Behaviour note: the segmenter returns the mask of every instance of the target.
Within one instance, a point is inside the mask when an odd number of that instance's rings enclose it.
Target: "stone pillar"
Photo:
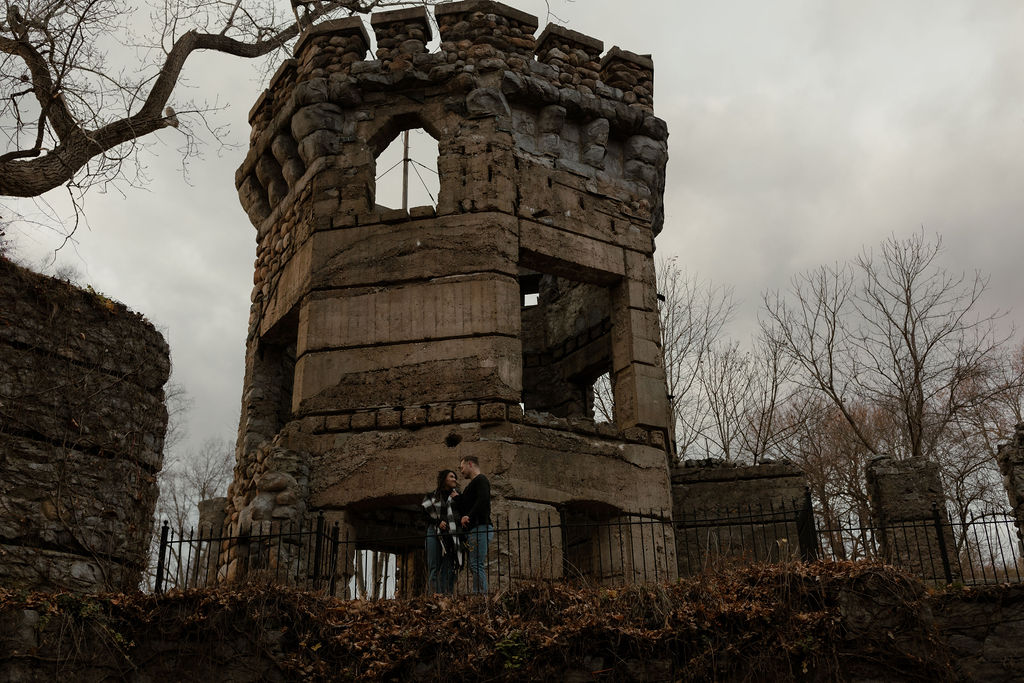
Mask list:
[[[197,506],[199,514],[199,522],[198,526],[203,536],[220,535],[225,521],[225,507],[227,503],[227,497],[217,497],[200,501]]]
[[[226,507],[228,499],[223,496],[199,501],[197,505],[199,516],[198,527],[199,537],[205,541],[201,545],[197,558],[200,565],[199,576],[199,585],[211,585],[216,583],[219,554],[221,549],[221,541],[212,539],[220,539],[223,535],[226,518]]]
[[[613,290],[611,304],[613,381],[615,400],[615,420],[620,429],[642,426],[668,431],[670,409],[666,386],[660,329],[654,289],[655,275],[653,263],[636,252],[626,251],[626,275]]]
[[[595,553],[602,571],[599,577],[600,582],[609,585],[624,585],[672,581],[678,577],[675,543],[669,521],[657,515],[621,515],[608,519],[596,535]]]
[[[789,463],[768,463],[751,466],[739,466],[716,460],[689,461],[672,471],[672,496],[679,575],[694,574],[724,557],[742,557],[757,561],[783,561],[801,558],[798,521],[807,481],[799,468]]]
[[[600,75],[603,82],[610,87],[623,90],[623,103],[648,108],[653,108],[654,72],[653,61],[649,55],[639,55],[615,46],[605,55],[600,64]]]
[[[999,445],[996,457],[1008,498],[1018,531],[1018,537],[1024,544],[1024,424],[1017,424],[1012,441]]]
[[[490,545],[488,555],[488,582],[491,592],[508,587],[512,582],[557,579],[563,576],[563,558],[561,516],[554,506],[515,500],[495,499],[492,503],[492,520],[495,524],[496,534]],[[460,587],[473,580],[466,571],[466,576],[458,578]]]
[[[866,471],[868,493],[881,556],[886,561],[901,567],[925,580],[944,582],[958,579],[960,575],[953,536],[937,465],[922,459],[896,460],[884,454],[871,460]]]

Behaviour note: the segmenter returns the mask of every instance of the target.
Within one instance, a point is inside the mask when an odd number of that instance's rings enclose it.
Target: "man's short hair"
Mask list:
[[[478,467],[479,467],[479,460],[477,456],[473,455],[467,455],[461,458],[460,462],[468,462],[472,463]]]

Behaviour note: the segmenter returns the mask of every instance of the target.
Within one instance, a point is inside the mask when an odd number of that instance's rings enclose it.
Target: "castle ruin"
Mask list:
[[[538,18],[491,0],[468,0],[435,7],[441,49],[430,53],[431,20],[424,7],[373,14],[377,59],[367,60],[370,38],[360,17],[324,22],[305,31],[250,113],[251,147],[236,176],[240,200],[257,232],[257,246],[235,477],[227,495],[225,525],[235,531],[300,520],[316,510],[359,539],[401,538],[420,530],[418,503],[440,468],[455,467],[463,455],[476,455],[492,483],[494,513],[511,520],[550,515],[557,520],[612,519],[622,515],[670,516],[670,414],[661,352],[653,257],[655,237],[661,229],[668,128],[653,112],[653,61],[553,24],[536,37]],[[437,141],[440,188],[435,207],[387,208],[376,202],[377,157],[398,135],[421,128]],[[541,550],[581,566],[600,549],[598,538],[556,539]],[[647,546],[622,562],[653,562],[674,573],[674,553],[670,539]],[[614,422],[594,420],[594,382],[607,374],[614,398]],[[221,553],[221,575],[235,576],[244,547],[238,543]],[[382,548],[398,554],[417,552],[421,543]]]

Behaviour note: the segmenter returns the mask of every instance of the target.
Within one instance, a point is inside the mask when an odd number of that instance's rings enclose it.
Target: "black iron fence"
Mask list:
[[[804,499],[779,504],[749,505],[729,510],[697,510],[680,512],[672,522],[676,544],[679,572],[684,575],[692,575],[722,563],[743,562],[779,562],[796,560],[813,561],[819,557],[820,546],[809,496]]]
[[[427,539],[422,532],[365,538],[326,523],[322,514],[303,527],[274,522],[225,534],[199,533],[176,534],[166,522],[162,527],[154,590],[187,589],[240,580],[272,580],[341,597],[387,598],[420,594],[428,590],[425,546]],[[486,590],[494,593],[522,580],[558,580],[595,582],[607,586],[672,580],[677,574],[671,524],[667,514],[652,511],[599,520],[575,519],[567,522],[555,515],[517,515],[515,519],[495,516],[485,567]],[[456,573],[454,591],[461,594],[477,591],[464,551],[462,568]]]
[[[337,578],[336,568],[340,541],[338,524],[328,527],[321,514],[304,525],[273,523],[242,529],[236,527],[215,534],[211,529],[190,530],[188,534],[176,534],[166,521],[162,524],[153,590],[159,593],[171,588],[184,589],[208,586],[223,582],[258,576],[275,581],[313,590],[325,590],[335,595]]]
[[[983,510],[959,522],[947,520],[938,508],[933,507],[930,517],[876,526],[851,516],[820,526],[817,530],[821,557],[830,559],[877,560],[898,566],[926,581],[947,584],[979,585],[999,583],[1019,583],[1024,581],[1024,557],[1016,523],[1011,513],[993,509]]]
[[[500,591],[521,580],[581,581],[608,586],[665,581],[727,563],[828,559],[861,559],[881,561],[899,566],[929,582],[972,585],[1022,581],[1022,550],[1012,515],[990,510],[960,523],[949,522],[935,509],[932,517],[879,527],[849,519],[818,525],[808,496],[787,505],[743,508],[720,513],[684,512],[673,518],[659,510],[595,519],[569,514],[496,517],[486,562],[486,591]],[[386,598],[420,594],[428,591],[425,538],[422,532],[361,536],[317,517],[304,526],[272,523],[218,535],[206,532],[177,535],[164,523],[162,530],[154,590],[192,588],[245,579],[271,580],[343,597]],[[473,574],[465,566],[456,575],[454,593],[474,592]]]

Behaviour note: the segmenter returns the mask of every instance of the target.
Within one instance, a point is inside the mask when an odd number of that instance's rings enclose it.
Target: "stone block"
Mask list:
[[[359,411],[351,415],[351,429],[355,430],[372,429],[376,426],[376,411]]]
[[[402,420],[402,411],[399,409],[380,409],[377,414],[377,427],[382,429],[395,428],[401,426]]]
[[[298,337],[297,350],[299,354],[318,350],[433,340],[458,337],[489,335],[517,336],[519,328],[519,285],[510,279],[489,276],[398,286],[363,294],[350,294],[347,290],[316,293],[303,308],[303,324]]]
[[[519,225],[515,217],[481,213],[477,214],[448,216],[429,221],[419,220],[383,226],[350,228],[343,231],[320,232],[314,235],[313,257],[310,267],[313,273],[313,284],[316,288],[347,287],[482,272],[496,272],[517,276]]]
[[[329,103],[319,103],[299,108],[292,116],[290,129],[292,136],[295,140],[302,140],[314,131],[320,130],[338,132],[342,132],[344,128],[344,115],[342,110],[339,106]]]
[[[417,206],[409,209],[409,217],[412,219],[433,218],[436,214],[436,209],[432,206]]]
[[[421,407],[405,407],[402,412],[401,423],[403,427],[418,427],[426,424],[427,410]]]
[[[486,403],[479,406],[480,420],[486,422],[501,422],[506,420],[507,414],[507,405],[503,403]]]
[[[660,344],[660,333],[658,315],[656,311],[647,311],[617,308],[613,314],[611,331],[613,370],[617,372],[632,363],[640,363],[658,368],[663,368],[663,356]]]
[[[508,103],[500,89],[485,87],[474,90],[466,95],[466,109],[470,117],[508,116],[512,113]]]
[[[560,105],[550,105],[541,109],[538,121],[537,130],[542,133],[560,133],[565,124],[567,112],[566,108]]]
[[[652,286],[656,286],[657,281],[653,256],[649,251],[638,251],[628,249],[624,251],[625,261],[625,272],[630,280]]]
[[[658,310],[657,291],[655,287],[650,284],[632,279],[628,279],[623,283],[626,288],[626,305],[631,308],[646,311],[651,311],[655,312]]]
[[[684,466],[673,468],[671,475],[674,508],[679,514],[721,516],[760,508],[792,511],[801,507],[807,482],[803,473],[797,466],[783,463],[752,465],[736,465],[711,461],[687,462]]]
[[[344,414],[327,416],[325,427],[328,432],[347,431],[351,426],[351,414]]]
[[[440,403],[428,405],[427,414],[427,424],[444,424],[452,422],[452,405],[449,403]]]
[[[614,386],[615,402],[615,422],[622,429],[638,425],[664,429],[668,427],[669,408],[665,380],[664,371],[660,368],[634,363],[616,373]]]
[[[630,427],[623,430],[622,434],[623,438],[632,443],[645,444],[648,442],[648,433],[646,429],[635,427]]]
[[[427,404],[438,395],[438,387],[445,387],[444,394],[452,400],[518,400],[521,389],[521,355],[518,344],[514,339],[503,337],[477,337],[433,342],[306,353],[296,363],[293,408],[297,412]]]
[[[453,421],[458,422],[463,422],[476,421],[480,419],[479,412],[479,408],[477,403],[474,402],[470,403],[464,403],[455,405],[453,411]]]
[[[602,283],[609,283],[624,274],[623,249],[577,234],[556,229],[534,221],[520,220],[520,245],[525,257],[536,265],[531,265],[534,269],[549,272],[573,274],[577,280]]]

